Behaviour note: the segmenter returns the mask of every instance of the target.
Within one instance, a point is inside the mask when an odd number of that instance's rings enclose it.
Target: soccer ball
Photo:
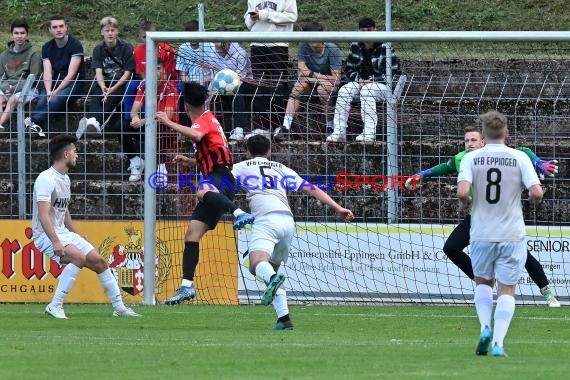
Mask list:
[[[213,86],[219,94],[224,95],[235,95],[241,83],[241,81],[237,73],[232,70],[228,69],[223,69],[218,72],[215,76],[213,82]]]

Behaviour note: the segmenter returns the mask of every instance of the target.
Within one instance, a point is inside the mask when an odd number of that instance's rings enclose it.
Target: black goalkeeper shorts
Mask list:
[[[207,189],[208,184],[213,184],[221,194],[227,196],[232,202],[235,196],[236,182],[234,176],[228,168],[224,166],[218,166],[208,175],[203,177],[202,188]],[[219,209],[206,204],[200,200],[196,206],[189,220],[197,220],[207,224],[210,230],[214,229],[222,216],[225,213]]]

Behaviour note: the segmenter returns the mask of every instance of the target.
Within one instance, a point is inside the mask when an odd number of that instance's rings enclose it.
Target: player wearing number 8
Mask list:
[[[474,276],[470,258],[463,250],[469,245],[470,237],[471,215],[469,212],[455,229],[454,229],[445,242],[443,249],[446,256],[464,273],[473,280]],[[457,174],[461,162],[467,153],[483,147],[484,143],[483,137],[480,130],[476,127],[466,127],[464,138],[465,149],[446,162],[420,172],[414,175],[419,180],[432,176],[453,175]],[[553,292],[549,287],[549,282],[542,266],[534,256],[528,250],[525,268],[531,278],[539,288],[546,300],[549,307],[561,307]],[[535,165],[537,172],[541,175],[554,176],[558,170],[557,161],[553,160],[541,160],[531,149],[524,147],[516,148],[525,153]],[[405,184],[409,191],[412,189],[412,179],[408,179]],[[489,190],[493,190],[490,186]]]
[[[506,356],[503,347],[503,342],[515,310],[514,294],[526,260],[525,236],[526,232],[521,205],[521,185],[529,190],[531,203],[538,203],[542,200],[543,191],[531,160],[523,153],[504,144],[508,136],[507,121],[505,116],[496,111],[491,111],[481,116],[483,127],[483,135],[487,142],[486,147],[467,153],[461,162],[458,178],[457,194],[465,209],[472,207],[472,219],[470,233],[472,263],[476,286],[474,298],[475,305],[481,328],[476,354],[487,354],[489,342],[493,342],[492,356]],[[491,319],[493,304],[492,288],[496,280],[497,284],[497,304],[494,317],[494,332],[491,334]]]

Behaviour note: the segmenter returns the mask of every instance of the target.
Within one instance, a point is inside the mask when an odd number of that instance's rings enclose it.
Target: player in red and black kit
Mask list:
[[[183,278],[181,286],[174,296],[164,302],[169,305],[178,304],[185,300],[190,300],[196,297],[196,291],[193,284],[194,273],[199,260],[199,242],[202,236],[209,230],[214,229],[224,212],[232,212],[234,216],[234,229],[240,229],[254,221],[254,216],[243,211],[233,202],[235,187],[235,179],[231,172],[232,166],[232,159],[222,127],[211,111],[206,109],[205,103],[208,97],[208,91],[205,87],[195,82],[185,82],[183,89],[183,95],[186,112],[192,122],[192,127],[187,127],[170,120],[166,113],[157,111],[156,120],[162,124],[190,138],[195,143],[196,151],[196,162],[207,183],[200,186],[196,194],[199,201],[191,216],[189,225],[185,235],[185,245],[183,257]],[[186,158],[187,161],[193,160]]]

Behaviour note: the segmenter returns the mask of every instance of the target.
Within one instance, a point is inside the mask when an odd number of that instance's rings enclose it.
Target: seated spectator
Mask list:
[[[131,120],[131,110],[136,96],[137,90],[143,79],[144,81],[146,70],[146,31],[156,31],[156,25],[151,21],[143,21],[140,25],[138,37],[141,42],[134,48],[133,52],[135,63],[135,74],[129,82],[128,82],[123,103],[124,115],[126,124],[130,124]],[[163,42],[158,42],[158,59],[164,62],[164,69],[166,72],[169,80],[173,80],[177,78],[176,69],[176,54],[173,47]]]
[[[101,33],[104,41],[93,49],[91,67],[95,69],[96,81],[90,96],[89,110],[86,117],[81,118],[76,134],[77,138],[81,138],[88,127],[93,127],[100,135],[105,125],[111,124],[111,117],[117,112],[124,94],[127,82],[130,78],[135,68],[132,45],[128,42],[118,39],[119,25],[115,18],[107,16],[100,21]]]
[[[143,81],[137,91],[136,97],[131,110],[131,121],[129,125],[125,125],[122,136],[123,146],[123,151],[130,160],[130,164],[129,168],[131,173],[128,181],[135,182],[141,179],[144,166],[144,162],[140,157],[144,143],[142,136],[141,129],[144,128],[146,116],[142,116],[143,108],[145,100],[145,82]],[[167,65],[159,58],[157,65],[157,92],[158,96],[157,101],[157,111],[166,113],[170,120],[178,122],[178,114],[177,110],[178,94],[175,83],[175,81],[169,79],[169,74],[166,69]],[[169,150],[176,148],[177,134],[172,132],[172,130],[163,128],[158,124],[158,137],[159,164],[157,172],[167,174],[166,163],[166,159],[160,160],[161,156]]]
[[[179,79],[183,82],[199,82],[207,87],[213,79],[214,73],[211,60],[216,55],[214,43],[208,42],[189,42],[181,45],[178,50],[178,54],[176,62],[176,70],[178,71]],[[185,31],[199,31],[199,26],[198,21],[191,21],[184,26]]]
[[[376,141],[376,128],[378,120],[376,105],[377,101],[386,99],[386,95],[389,90],[385,81],[385,49],[380,42],[352,42],[346,64],[345,75],[349,82],[339,89],[334,115],[334,128],[333,133],[325,139],[329,142],[346,142],[346,131],[351,102],[360,96],[361,108],[361,115],[364,126],[363,133],[356,137],[356,141],[364,143]],[[376,31],[374,20],[367,18],[362,18],[359,22],[359,31]]]
[[[38,80],[41,72],[41,55],[32,45],[28,39],[29,26],[27,22],[24,18],[18,18],[12,22],[10,31],[12,41],[8,43],[8,48],[0,56],[0,131],[4,131],[12,112],[15,108],[20,97],[23,86],[28,76],[33,73]],[[37,89],[31,88],[29,93],[25,95],[25,103],[31,102],[37,95]]]
[[[241,84],[236,94],[229,96],[221,96],[223,109],[232,111],[232,121],[233,127],[229,139],[236,141],[240,141],[244,139],[244,131],[250,123],[249,116],[250,112],[247,108],[246,99],[255,93],[258,88],[252,82],[253,78],[251,64],[248,54],[238,43],[215,42],[216,55],[212,61],[217,70],[226,69],[230,69],[237,73],[241,80]],[[224,114],[224,126],[228,123]],[[248,102],[251,103],[251,98]],[[225,112],[226,116],[229,113]]]
[[[58,15],[50,17],[48,28],[53,38],[42,46],[43,74],[44,89],[40,94],[38,103],[32,115],[24,120],[24,124],[31,132],[35,132],[41,137],[45,137],[42,128],[47,121],[49,114],[65,110],[67,102],[74,97],[82,94],[83,87],[82,82],[85,76],[83,65],[84,53],[82,44],[74,38],[68,35],[68,28],[66,20],[63,16]]]
[[[198,82],[208,87],[213,79],[214,72],[211,60],[216,55],[214,43],[209,42],[187,42],[179,46],[176,62],[176,68],[180,82],[178,89],[181,90],[183,82]],[[181,125],[190,125],[191,122],[184,111],[184,103],[181,96],[179,100],[180,120]],[[199,31],[199,24],[197,20],[192,20],[184,25],[184,30],[192,32]]]
[[[334,43],[314,42],[309,43],[300,43],[298,53],[298,78],[292,90],[286,106],[285,115],[282,127],[275,130],[274,139],[277,141],[285,139],[290,131],[294,116],[298,109],[300,104],[300,96],[315,91],[318,95],[321,101],[325,106],[325,111],[327,127],[332,129],[332,115],[329,114],[329,107],[332,107],[331,99],[333,92],[335,92],[339,82],[342,65],[341,51]],[[304,25],[303,30],[307,32],[314,32],[323,31],[323,27],[319,23],[313,22]]]

